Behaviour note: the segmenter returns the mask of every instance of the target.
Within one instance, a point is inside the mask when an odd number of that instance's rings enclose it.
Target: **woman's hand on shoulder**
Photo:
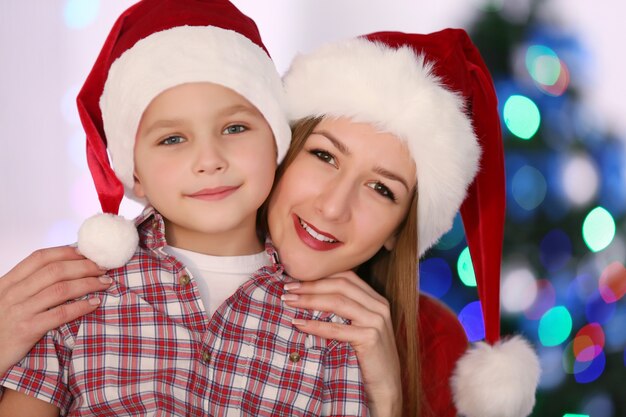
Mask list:
[[[293,324],[304,332],[326,338],[350,343],[356,352],[371,410],[372,416],[393,416],[401,414],[401,377],[399,359],[396,346],[389,302],[351,271],[348,271],[315,281],[286,284],[285,289],[295,300],[284,300],[289,306],[333,313],[352,322],[350,326],[338,323],[309,320]]]
[[[0,278],[0,375],[23,357],[46,332],[92,311],[98,306],[99,302],[97,298],[79,300],[66,304],[64,302],[84,296],[89,293],[106,289],[110,286],[111,280],[100,276],[105,272],[92,262],[77,253],[75,247],[64,246],[35,251]]]

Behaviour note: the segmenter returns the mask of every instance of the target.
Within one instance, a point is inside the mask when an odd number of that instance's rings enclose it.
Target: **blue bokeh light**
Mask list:
[[[484,339],[485,333],[482,311],[480,301],[474,301],[465,306],[459,313],[458,318],[464,329],[470,342],[475,342]]]
[[[419,263],[420,284],[420,290],[439,298],[445,295],[449,290],[452,284],[452,272],[447,262],[441,258],[428,258]]]
[[[67,26],[72,29],[81,29],[90,25],[97,18],[100,7],[100,0],[67,0],[63,12],[64,21]]]

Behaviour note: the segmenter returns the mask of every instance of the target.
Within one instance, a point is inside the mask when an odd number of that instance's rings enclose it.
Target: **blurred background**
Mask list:
[[[465,27],[481,50],[494,76],[499,101],[506,153],[507,177],[507,222],[505,232],[502,290],[503,332],[523,334],[536,345],[543,369],[534,416],[575,416],[608,417],[626,416],[626,270],[624,266],[626,255],[626,96],[623,18],[626,6],[620,1],[574,2],[563,0],[438,1],[380,0],[234,0],[235,4],[257,21],[265,42],[282,73],[296,53],[308,51],[320,43],[378,30],[429,32],[448,27]],[[0,275],[37,248],[74,242],[81,221],[100,210],[84,155],[84,135],[75,106],[76,95],[116,17],[134,1],[74,0],[1,0],[0,7],[0,124],[4,139],[0,140]],[[484,335],[473,270],[459,217],[453,228],[421,263],[421,288],[446,302],[456,311],[471,341],[479,341]],[[131,218],[142,208],[125,199],[121,212]]]

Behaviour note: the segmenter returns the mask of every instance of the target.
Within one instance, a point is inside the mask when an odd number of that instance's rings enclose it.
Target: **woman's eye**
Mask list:
[[[315,156],[319,159],[334,166],[336,166],[336,162],[334,156],[328,152],[327,152],[323,150],[315,149],[308,152]]]
[[[396,197],[394,193],[386,186],[382,183],[378,182],[368,185],[375,191],[384,197],[389,199],[394,202],[396,201]]]
[[[241,133],[247,130],[246,126],[240,125],[233,125],[226,127],[222,133],[227,135],[230,134],[234,134]]]
[[[164,145],[169,145],[178,144],[184,142],[185,140],[183,137],[179,136],[170,136],[159,142]]]

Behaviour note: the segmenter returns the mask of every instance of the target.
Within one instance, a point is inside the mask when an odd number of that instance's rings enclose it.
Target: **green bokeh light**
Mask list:
[[[536,104],[530,99],[524,96],[518,95],[511,95],[506,101],[504,105],[503,114],[504,121],[507,127],[512,134],[522,139],[528,140],[538,131],[541,120],[540,112]]]
[[[557,346],[564,342],[569,336],[572,330],[572,319],[568,310],[563,306],[556,306],[547,311],[540,320],[538,331],[539,339],[542,344],[547,347]]]
[[[566,413],[568,414],[564,414],[563,417],[590,417],[589,415],[585,414],[576,414]]]
[[[460,278],[464,285],[471,287],[476,287],[476,280],[472,262],[469,250],[469,247],[466,247],[459,256],[457,263],[457,268],[458,274]]]
[[[612,215],[605,209],[601,207],[596,207],[587,215],[583,223],[582,230],[583,240],[592,252],[597,252],[606,248],[613,240],[615,236],[616,226]]]
[[[528,72],[535,81],[546,86],[553,86],[559,80],[561,69],[561,62],[557,55],[551,48],[541,45],[532,45],[527,49],[525,62]]]

